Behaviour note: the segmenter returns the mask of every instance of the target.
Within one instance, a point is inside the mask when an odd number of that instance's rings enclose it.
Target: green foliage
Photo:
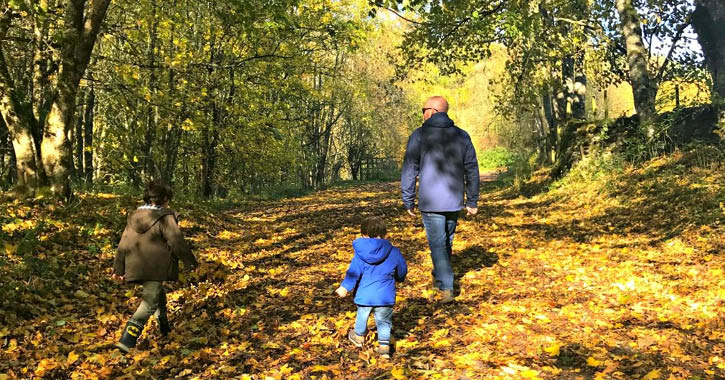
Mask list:
[[[372,173],[366,180],[374,182],[377,181],[395,181],[400,180],[401,171],[396,168],[383,168],[382,170]]]
[[[650,137],[643,131],[637,131],[623,141],[623,156],[628,162],[635,163],[641,163],[653,158],[665,152],[670,145],[667,143],[671,140],[668,135],[668,126],[664,123],[657,123],[652,126],[653,133]]]
[[[621,155],[609,153],[605,153],[597,155],[589,155],[580,161],[561,179],[551,184],[550,189],[561,189],[581,184],[598,182],[603,178],[617,173],[621,173],[626,163],[625,158]],[[605,182],[603,186],[599,188],[603,191],[611,191],[612,189],[609,183]]]
[[[524,174],[533,170],[528,158],[535,154],[541,162],[549,160],[557,145],[557,129],[570,115],[569,104],[556,104],[551,126],[542,111],[552,98],[571,100],[570,78],[584,74],[592,100],[586,99],[589,116],[600,117],[602,107],[612,118],[631,111],[631,87],[613,85],[625,76],[616,12],[611,1],[578,1],[517,2],[473,0],[468,2],[323,0],[271,0],[261,5],[249,0],[218,2],[164,2],[142,0],[111,7],[97,44],[77,98],[82,102],[93,92],[96,104],[78,104],[77,122],[90,122],[94,141],[80,150],[92,151],[95,183],[87,186],[131,193],[138,192],[144,181],[158,176],[174,184],[177,193],[189,197],[252,197],[272,189],[313,189],[356,177],[363,161],[374,158],[401,159],[407,134],[421,123],[418,107],[430,95],[445,95],[451,103],[451,118],[469,132],[479,153],[494,145],[522,154],[518,158],[498,150],[482,157],[482,167],[509,166]],[[54,45],[63,38],[63,5],[58,2],[16,0],[4,3],[11,20],[3,48],[7,60],[13,62],[11,76],[29,90],[27,98],[38,98],[29,70],[37,60],[54,63],[59,57]],[[651,65],[669,85],[661,92],[660,109],[674,108],[673,83],[683,82],[683,104],[700,104],[711,95],[703,90],[704,70],[696,70],[696,57],[681,43],[668,62],[654,53]],[[649,0],[639,4],[649,39],[673,38],[692,5],[672,0]],[[631,160],[643,160],[661,152],[668,136],[663,134],[631,143]],[[367,16],[386,6],[401,16],[373,18]],[[24,42],[41,33],[48,42],[29,49]],[[53,82],[57,66],[47,66],[47,79]],[[613,88],[605,102],[601,89]],[[79,147],[80,132],[74,131],[74,144]],[[392,171],[379,177],[385,180],[396,176]],[[573,62],[570,74],[564,63]],[[81,167],[83,158],[74,158]]]
[[[410,110],[414,109],[406,93],[391,81],[395,71],[389,62],[398,38],[393,25],[365,18],[368,6],[359,2],[277,0],[263,7],[244,1],[213,3],[161,3],[145,0],[110,14],[111,23],[128,32],[109,34],[103,38],[93,75],[108,86],[96,90],[98,101],[96,128],[101,136],[93,151],[101,158],[99,174],[116,189],[125,182],[134,190],[151,177],[161,177],[174,183],[179,194],[207,197],[234,193],[244,198],[279,188],[320,188],[340,178],[349,178],[352,165],[367,157],[397,158],[411,124]],[[141,16],[136,20],[125,18],[130,9]]]
[[[509,167],[517,161],[518,155],[510,151],[504,147],[494,147],[480,152],[477,156],[480,170],[488,170]]]

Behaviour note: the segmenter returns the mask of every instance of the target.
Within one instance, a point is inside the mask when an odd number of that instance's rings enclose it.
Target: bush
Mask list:
[[[504,147],[496,147],[482,151],[478,156],[479,169],[484,170],[488,170],[511,166],[520,158],[518,154],[510,151]]]
[[[552,184],[551,188],[553,189],[569,187],[575,184],[583,184],[592,183],[610,174],[620,172],[624,169],[626,160],[621,155],[613,154],[609,152],[604,152],[601,154],[593,154],[586,156],[576,164],[572,168],[564,177]]]

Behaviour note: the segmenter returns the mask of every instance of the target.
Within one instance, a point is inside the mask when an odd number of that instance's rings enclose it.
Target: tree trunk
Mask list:
[[[8,142],[9,133],[5,124],[1,117],[0,119],[0,183],[5,175],[6,169],[6,158],[10,149]]]
[[[548,118],[547,119],[544,103],[545,100],[542,96],[541,100],[542,102],[537,108],[536,116],[540,126],[541,139],[538,143],[539,153],[539,158],[541,163],[551,164],[550,157],[551,148],[549,144],[549,137],[551,130]]]
[[[183,131],[178,125],[174,125],[171,129],[167,131],[165,139],[165,144],[166,160],[163,171],[161,174],[163,180],[170,184],[173,182],[174,176],[174,171],[176,167],[180,142]],[[187,159],[182,161],[186,163]]]
[[[25,195],[34,193],[40,184],[39,168],[37,157],[36,143],[32,133],[32,128],[35,121],[30,107],[22,101],[23,97],[19,94],[14,81],[8,68],[3,49],[2,42],[10,26],[12,12],[6,11],[0,19],[0,113],[7,128],[10,136],[15,154],[17,186],[19,192]]]
[[[629,68],[629,78],[633,89],[633,93],[635,108],[640,118],[640,123],[648,128],[648,134],[654,133],[651,124],[654,120],[656,115],[655,106],[655,98],[657,89],[647,69],[647,59],[648,55],[642,39],[642,30],[640,21],[640,17],[633,4],[633,0],[616,0],[616,6],[620,19],[620,28],[624,38],[627,52],[627,61]]]
[[[6,139],[7,153],[7,157],[6,171],[4,175],[6,179],[5,180],[8,185],[11,185],[17,182],[17,177],[16,166],[17,168],[15,153],[12,145],[12,141],[9,133]]]
[[[328,125],[325,129],[319,143],[319,148],[315,172],[315,188],[320,188],[324,183],[326,170],[327,157],[329,152],[331,133],[332,125]]]
[[[51,184],[51,189],[55,195],[68,199],[71,195],[70,180],[70,167],[72,160],[68,137],[68,133],[74,116],[76,96],[80,81],[90,61],[90,57],[102,22],[105,17],[110,0],[93,0],[85,13],[85,1],[79,0],[69,0],[64,17],[64,38],[61,44],[61,60],[58,74],[57,97],[52,106],[43,133],[43,141],[41,147],[43,166]]]
[[[72,158],[68,133],[72,124],[75,102],[75,90],[72,81],[67,79],[59,82],[60,89],[58,99],[52,106],[48,121],[44,129],[41,147],[42,164],[50,183],[53,194],[68,199],[70,195],[70,176],[72,168]]]
[[[572,107],[572,114],[575,119],[587,119],[587,78],[584,74],[574,75],[574,85],[572,89],[572,99],[574,103]]]
[[[177,164],[177,159],[181,137],[183,130],[177,125],[180,123],[176,123],[169,129],[167,128],[163,138],[164,150],[166,154],[166,158],[161,175],[162,179],[167,183],[171,184],[173,182],[175,169]],[[168,81],[169,95],[173,98],[176,93],[176,74],[173,68],[168,68]],[[174,54],[175,50],[175,46],[173,42],[175,37],[175,24],[172,24],[168,39],[168,50],[170,54]],[[185,116],[185,109],[182,109],[177,120],[182,120]],[[184,189],[189,186],[186,184],[187,176],[184,176]],[[187,161],[184,161],[185,168]]]
[[[39,166],[37,161],[36,144],[32,134],[30,120],[32,116],[27,108],[22,106],[15,98],[14,89],[9,89],[4,85],[5,81],[0,81],[0,114],[2,114],[3,120],[8,129],[15,155],[17,185],[21,193],[33,194],[40,185]],[[25,115],[20,115],[16,112],[19,108],[21,112],[25,111]],[[0,67],[0,71],[3,71],[3,67]]]
[[[212,128],[206,127],[203,129],[202,144],[202,197],[206,199],[210,198],[213,194],[214,174],[216,163],[216,150],[217,132],[215,126],[210,127]]]
[[[216,165],[217,152],[216,151],[219,136],[218,133],[218,126],[220,122],[220,111],[214,103],[212,109],[212,123],[211,127],[205,126],[202,131],[202,196],[206,199],[210,198],[213,194],[214,176]]]
[[[142,148],[142,169],[145,176],[151,176],[153,160],[152,151],[153,144],[156,138],[158,110],[149,100],[146,105],[146,131]],[[148,90],[150,94],[150,99],[154,98],[158,91],[158,85],[156,69],[156,51],[158,36],[158,27],[159,21],[157,16],[156,3],[154,0],[151,10],[152,24],[148,40],[147,51],[147,64],[149,68],[149,75]]]
[[[712,77],[713,86],[712,91],[714,103],[718,111],[718,119],[721,126],[725,121],[725,4],[720,0],[696,0],[696,8],[692,19],[692,23],[698,35],[698,39],[703,51],[706,65]]]
[[[93,132],[94,118],[95,96],[95,92],[93,87],[91,87],[89,93],[87,94],[86,101],[84,119],[84,129],[83,134],[84,144],[84,176],[87,183],[92,183],[94,170],[93,165]]]
[[[6,121],[10,131],[16,162],[16,176],[18,188],[24,193],[32,194],[36,191],[40,184],[38,172],[38,166],[36,160],[35,143],[28,127],[24,126],[20,123],[13,123]]]
[[[547,153],[546,158],[546,162],[552,164],[556,161],[557,131],[557,119],[554,113],[554,107],[550,93],[548,88],[542,91],[542,107],[541,112],[543,112],[543,117],[546,121],[548,127],[546,145]]]
[[[0,183],[7,179],[6,184],[11,184],[9,176],[6,174],[12,171],[10,165],[11,158],[13,149],[10,140],[9,132],[1,116],[0,118]]]
[[[75,153],[75,157],[74,161],[75,167],[75,175],[77,179],[81,179],[83,177],[84,171],[83,155],[84,149],[84,135],[83,131],[84,123],[84,119],[85,111],[76,117],[75,131],[73,135],[73,146]]]

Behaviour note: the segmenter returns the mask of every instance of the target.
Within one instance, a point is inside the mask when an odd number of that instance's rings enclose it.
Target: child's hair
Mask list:
[[[370,217],[363,220],[361,224],[361,234],[371,237],[384,238],[387,232],[386,226],[383,220],[379,218],[375,217]]]
[[[162,205],[173,198],[173,190],[168,184],[161,180],[153,180],[148,183],[146,187],[143,195],[143,199],[145,203],[150,204]]]

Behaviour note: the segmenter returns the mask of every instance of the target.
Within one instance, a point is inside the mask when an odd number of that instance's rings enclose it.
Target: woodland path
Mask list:
[[[76,232],[66,232],[72,212],[48,214],[9,205],[5,211],[64,221],[45,226],[37,250],[47,253],[72,240],[73,250],[62,255],[55,276],[67,280],[38,279],[31,286],[54,286],[46,296],[18,293],[35,304],[18,305],[13,313],[6,312],[1,334],[0,378],[143,378],[340,379],[425,378],[460,379],[499,378],[647,378],[716,378],[725,376],[722,307],[722,267],[702,260],[700,253],[681,240],[657,241],[666,231],[643,229],[637,218],[616,210],[599,210],[574,202],[556,202],[545,197],[521,198],[501,190],[491,176],[485,176],[478,216],[461,218],[454,245],[453,267],[461,290],[454,305],[437,304],[429,281],[431,266],[422,222],[407,217],[401,207],[398,183],[369,184],[328,190],[298,198],[245,205],[219,212],[193,204],[180,207],[186,217],[181,224],[203,263],[197,272],[170,286],[169,305],[175,332],[166,340],[160,339],[154,322],[148,326],[137,351],[125,357],[108,349],[138,301],[137,292],[106,279],[119,222],[117,211],[134,202],[110,196],[86,198],[83,202],[92,212],[76,220]],[[394,317],[395,354],[390,361],[377,358],[373,333],[363,349],[355,349],[344,337],[354,320],[355,307],[350,297],[339,299],[332,293],[342,279],[352,253],[351,242],[358,235],[360,219],[371,214],[388,220],[390,240],[403,251],[410,269],[407,281],[400,285]],[[78,258],[84,259],[86,283],[71,282],[63,274],[79,265]],[[88,253],[90,243],[106,239],[99,253]]]

